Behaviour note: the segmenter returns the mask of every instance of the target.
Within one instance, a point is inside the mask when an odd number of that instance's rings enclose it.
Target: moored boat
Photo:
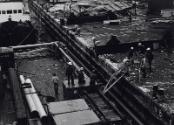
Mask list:
[[[35,28],[31,25],[29,11],[22,1],[17,1],[13,2],[9,1],[1,1],[0,4],[0,46],[7,46],[23,44],[34,43],[36,42],[37,34],[37,32]]]

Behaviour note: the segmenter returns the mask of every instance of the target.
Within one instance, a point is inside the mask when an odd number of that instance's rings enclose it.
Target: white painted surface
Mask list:
[[[35,105],[33,100],[31,96],[32,95],[28,93],[30,93],[30,89],[29,88],[25,88],[23,89],[25,94],[25,95],[30,111],[31,112],[37,112],[37,110],[36,105]],[[20,78],[21,84],[25,84],[25,79],[23,75],[20,75]]]
[[[2,23],[8,21],[9,17],[11,17],[12,21],[21,21],[19,20],[23,21],[30,20],[30,18],[29,14],[25,14],[23,13],[24,11],[24,6],[22,2],[5,2],[3,3],[4,2],[0,3],[0,23]],[[20,9],[21,13],[18,12]],[[17,11],[16,13],[13,11]]]

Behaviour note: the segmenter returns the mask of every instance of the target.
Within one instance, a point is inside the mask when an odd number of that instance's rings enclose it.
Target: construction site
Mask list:
[[[174,96],[173,92],[174,88],[174,36],[174,12],[172,0],[147,0],[138,0],[134,1],[128,0],[57,0],[28,0],[27,4],[30,13],[31,23],[38,32],[38,36],[37,43],[31,44],[3,47],[0,50],[0,64],[1,68],[0,73],[0,98],[2,102],[0,105],[0,125],[98,125],[174,125]],[[69,78],[66,71],[71,64],[74,68],[73,77],[73,85],[69,84]],[[56,91],[53,81],[54,73],[58,79],[58,86]],[[81,78],[79,75],[82,70],[83,75],[82,78],[83,83],[80,82]],[[151,61],[148,57],[149,52],[151,55]]]

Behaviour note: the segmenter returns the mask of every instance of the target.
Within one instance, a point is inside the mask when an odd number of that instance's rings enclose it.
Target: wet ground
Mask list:
[[[43,95],[48,96],[56,97],[56,100],[63,100],[63,92],[62,87],[63,81],[65,78],[65,66],[63,61],[56,58],[52,55],[50,55],[45,49],[43,50],[38,50],[30,52],[17,54],[16,53],[17,57],[16,64],[18,72],[23,75],[26,77],[24,78],[30,78],[36,89],[39,93]],[[54,88],[53,84],[51,80],[53,72],[54,73],[56,73],[59,78],[59,86],[58,93],[59,91],[58,98],[55,95]],[[45,99],[41,95],[40,98],[44,104]],[[21,59],[24,57],[26,59]],[[27,60],[26,58],[27,56]]]

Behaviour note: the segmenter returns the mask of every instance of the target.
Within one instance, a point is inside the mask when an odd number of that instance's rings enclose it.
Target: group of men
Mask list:
[[[68,62],[68,65],[66,69],[66,75],[68,79],[68,86],[75,86],[74,82],[74,78],[76,74],[75,73],[75,68],[72,63],[73,62]],[[78,73],[77,72],[78,82],[79,86],[81,84],[85,84],[85,79],[84,68],[82,67],[80,67]]]
[[[130,47],[130,51],[128,53],[128,59],[132,60],[134,55],[138,56],[140,60],[139,59],[140,63],[139,67],[141,74],[141,76],[144,78],[146,78],[148,71],[149,73],[152,72],[152,63],[154,56],[150,47],[146,48],[145,47],[142,43],[138,43],[137,49],[133,48],[135,47]]]
[[[73,62],[68,62],[68,65],[66,69],[66,75],[68,80],[66,81],[68,81],[68,85],[69,87],[71,86],[75,86],[74,82],[74,78],[76,73],[75,72],[75,68],[73,64],[71,63]],[[84,68],[82,67],[80,67],[78,73],[77,72],[78,84],[80,85],[85,84],[85,77]],[[55,97],[59,98],[58,97],[58,93],[59,79],[57,75],[55,74],[57,73],[53,73],[52,79],[52,83],[54,84]],[[91,84],[95,84],[95,80],[94,76],[96,75],[92,75],[91,78]]]
[[[68,84],[70,87],[70,83],[73,87],[74,85],[74,70],[75,72],[74,67],[72,64],[72,62],[68,62],[68,65],[66,69],[66,75],[68,79]],[[56,74],[57,73],[53,73],[52,80],[52,82],[54,86],[55,97],[58,98],[58,93],[59,83],[59,81],[60,83],[59,78]]]

